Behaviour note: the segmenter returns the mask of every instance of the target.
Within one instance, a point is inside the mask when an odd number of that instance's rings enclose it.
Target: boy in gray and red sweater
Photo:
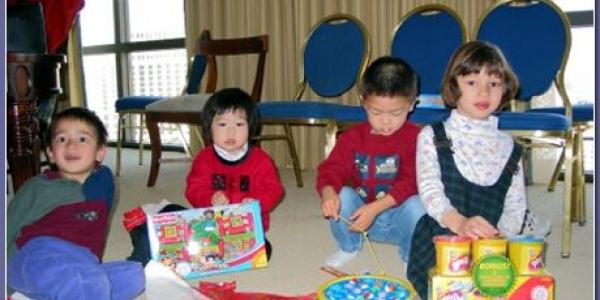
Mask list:
[[[109,213],[114,199],[114,180],[111,170],[100,164],[106,153],[106,130],[100,119],[92,112],[83,108],[70,108],[54,116],[48,135],[48,155],[55,169],[51,169],[31,179],[23,185],[9,204],[7,212],[8,286],[32,299],[132,299],[144,290],[145,278],[141,263],[120,261],[101,263],[107,236]]]

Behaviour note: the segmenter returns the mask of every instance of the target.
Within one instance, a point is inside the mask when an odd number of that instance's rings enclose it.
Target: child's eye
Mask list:
[[[473,86],[475,85],[475,81],[473,80],[468,80],[466,83],[468,84],[466,85]]]
[[[78,137],[79,144],[80,143],[85,143],[89,142],[90,138],[89,140],[89,137],[85,136],[82,136]]]
[[[242,127],[246,126],[246,122],[237,122],[236,125],[238,127]]]
[[[490,85],[492,87],[499,87],[501,86],[501,82],[493,81],[495,82],[491,82]]]
[[[225,127],[226,125],[226,123],[224,122],[218,122],[216,125],[219,127]]]
[[[58,136],[56,136],[54,140],[56,144],[57,143],[62,144],[66,143],[68,139],[67,138],[66,136],[60,135]]]

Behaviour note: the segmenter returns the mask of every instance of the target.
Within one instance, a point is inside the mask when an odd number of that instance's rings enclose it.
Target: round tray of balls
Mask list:
[[[390,299],[398,300],[413,299],[416,293],[411,284],[401,279],[390,278],[386,276],[364,275],[352,275],[338,278],[325,282],[319,289],[317,295],[317,299],[322,300],[346,300],[350,299],[362,300],[373,299],[392,300]]]

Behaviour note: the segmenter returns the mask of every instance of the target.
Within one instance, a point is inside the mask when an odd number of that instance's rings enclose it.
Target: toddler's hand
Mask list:
[[[229,203],[229,200],[225,194],[221,191],[218,191],[214,193],[211,199],[211,203],[214,207],[215,206],[225,205]]]
[[[462,222],[458,228],[456,233],[460,236],[464,236],[468,237],[472,239],[486,238],[490,238],[494,236],[498,233],[497,229],[481,216],[475,216],[473,217],[467,218]]]

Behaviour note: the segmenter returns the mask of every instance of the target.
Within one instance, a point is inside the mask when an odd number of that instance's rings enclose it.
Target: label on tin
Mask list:
[[[515,282],[516,274],[514,266],[509,259],[504,256],[496,255],[483,256],[479,262],[474,265],[472,271],[473,281],[477,289],[486,296],[495,297],[505,296],[512,287]]]

